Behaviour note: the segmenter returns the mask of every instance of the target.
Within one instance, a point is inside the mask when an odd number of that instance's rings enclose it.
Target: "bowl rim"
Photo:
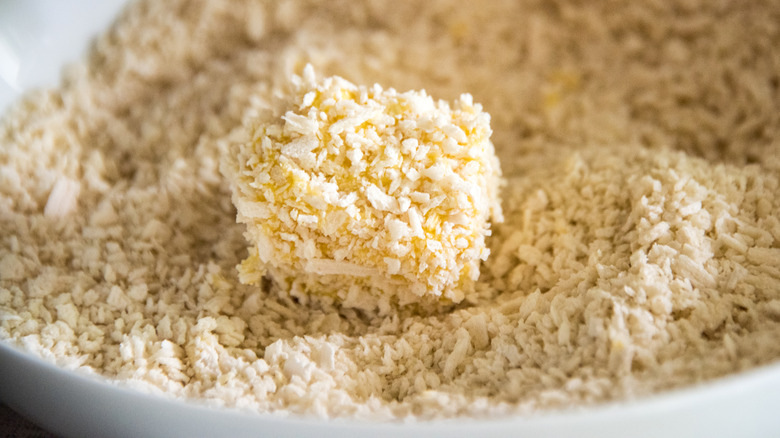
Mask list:
[[[743,417],[718,419],[706,414],[704,407],[717,407],[724,404],[755,399],[755,394],[764,392],[768,400],[758,400],[759,405],[767,407],[767,413],[774,411],[772,407],[780,403],[780,362],[775,362],[701,383],[674,389],[630,400],[614,401],[568,409],[550,410],[532,414],[482,418],[469,417],[427,420],[408,419],[380,421],[345,418],[328,419],[288,414],[250,412],[237,408],[218,406],[203,400],[173,398],[155,394],[130,387],[127,383],[100,375],[64,368],[23,349],[7,340],[0,340],[0,374],[26,374],[36,382],[39,376],[56,388],[64,384],[82,387],[85,391],[99,393],[132,406],[148,406],[160,411],[170,411],[167,423],[177,423],[176,416],[198,417],[207,422],[233,422],[237,427],[230,435],[239,436],[246,428],[259,427],[281,431],[316,430],[346,436],[357,436],[368,433],[378,436],[390,436],[403,431],[404,435],[425,436],[472,436],[477,433],[484,436],[501,436],[508,431],[527,432],[537,436],[555,436],[543,432],[570,431],[579,430],[578,436],[612,436],[603,432],[614,426],[670,420],[675,415],[687,420],[687,424],[677,424],[681,431],[706,429],[707,423],[718,428],[737,426],[748,419]],[[40,415],[29,401],[36,397],[18,397],[20,391],[3,378],[0,382],[0,400],[37,422],[41,422]],[[766,417],[768,424],[780,427],[780,416]],[[644,436],[641,431],[635,431],[634,436]],[[763,412],[755,411],[759,418],[763,418]],[[655,430],[650,436],[658,436]]]

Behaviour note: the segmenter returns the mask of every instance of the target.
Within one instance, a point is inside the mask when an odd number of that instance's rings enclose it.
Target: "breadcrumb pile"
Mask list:
[[[501,173],[490,137],[489,115],[465,93],[452,104],[434,100],[424,92],[384,90],[377,84],[372,87],[357,86],[337,76],[317,82],[310,64],[301,76],[292,76],[291,89],[275,110],[258,111],[223,154],[223,173],[230,179],[239,222],[246,223],[251,255],[240,265],[240,278],[245,283],[260,284],[265,274],[294,295],[310,293],[338,298],[342,305],[370,311],[378,308],[386,314],[396,305],[415,304],[418,310],[442,301],[457,303],[474,291],[480,263],[490,255],[485,245],[490,216],[501,220],[501,209],[497,198]]]
[[[67,68],[60,88],[29,93],[3,116],[0,134],[0,339],[69,369],[92,373],[162,396],[201,401],[260,413],[387,420],[520,415],[633,399],[741,372],[780,360],[780,6],[777,1],[723,2],[680,0],[657,2],[490,1],[474,2],[451,0],[378,2],[283,0],[274,3],[234,0],[142,0],[129,5],[115,24],[94,42],[88,61]],[[458,303],[425,314],[407,306],[382,314],[296,293],[286,280],[244,284],[236,267],[247,255],[246,224],[237,223],[229,179],[220,174],[223,145],[232,143],[248,108],[272,109],[289,94],[289,78],[310,63],[322,77],[339,76],[354,84],[378,84],[398,90],[421,90],[452,103],[465,91],[491,115],[492,140],[506,183],[501,194],[504,223],[493,223],[484,244],[490,251],[471,292]],[[400,259],[406,280],[416,281],[412,259]]]

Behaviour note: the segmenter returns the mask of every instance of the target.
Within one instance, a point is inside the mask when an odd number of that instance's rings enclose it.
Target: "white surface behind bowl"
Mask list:
[[[0,400],[44,427],[63,436],[80,437],[89,436],[132,437],[288,436],[391,437],[405,436],[434,437],[592,437],[780,437],[780,363],[699,386],[671,392],[639,401],[595,407],[574,412],[556,412],[537,417],[494,420],[460,420],[417,423],[371,423],[340,420],[294,419],[247,413],[166,399],[120,387],[100,378],[62,369],[0,342]],[[125,1],[26,0],[0,2],[0,112],[22,93],[34,87],[56,85],[63,65],[80,57],[89,45],[90,37],[107,26]]]

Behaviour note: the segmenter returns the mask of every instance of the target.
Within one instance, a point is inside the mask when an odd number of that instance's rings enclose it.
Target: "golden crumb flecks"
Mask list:
[[[337,297],[344,305],[370,310],[379,307],[388,312],[391,305],[457,303],[473,292],[481,264],[490,253],[485,244],[491,218],[502,219],[499,197],[500,170],[491,139],[490,117],[466,93],[451,104],[433,99],[424,92],[398,92],[378,86],[357,86],[337,76],[317,81],[310,65],[302,76],[293,76],[289,92],[273,111],[260,111],[245,121],[246,133],[224,153],[222,169],[231,182],[239,222],[246,223],[250,257],[242,262],[240,270],[243,280],[256,284],[265,273],[281,284],[293,283],[307,293]]]

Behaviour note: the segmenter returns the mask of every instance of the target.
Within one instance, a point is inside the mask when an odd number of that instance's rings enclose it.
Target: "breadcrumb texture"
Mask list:
[[[246,125],[223,155],[223,171],[232,183],[233,201],[238,211],[238,220],[248,226],[245,235],[251,244],[248,257],[240,266],[240,279],[247,283],[260,284],[265,274],[294,294],[309,293],[337,298],[344,306],[387,313],[397,305],[415,304],[417,310],[443,303],[459,303],[466,294],[473,294],[481,263],[490,254],[485,245],[490,216],[501,220],[499,197],[500,169],[490,138],[489,115],[465,93],[451,104],[431,98],[423,91],[398,92],[374,87],[357,86],[339,76],[316,81],[312,66],[305,67],[303,76],[292,76],[290,90],[271,110],[256,109],[247,115]]]
[[[0,338],[65,367],[97,374],[155,393],[259,412],[373,419],[483,417],[536,413],[646,396],[776,362],[780,357],[780,9],[778,1],[722,2],[683,0],[636,2],[505,1],[471,2],[454,0],[375,2],[290,0],[270,2],[172,0],[134,2],[94,45],[88,62],[67,68],[61,88],[30,93],[3,116],[0,136]],[[228,180],[219,173],[220,144],[243,120],[245,108],[269,108],[307,62],[325,77],[338,75],[351,82],[426,92],[451,102],[466,90],[491,114],[492,141],[507,183],[502,193],[504,220],[485,241],[491,252],[472,293],[453,308],[424,316],[404,309],[386,316],[293,295],[280,284],[241,284],[235,268],[246,255],[245,225],[237,223]]]

